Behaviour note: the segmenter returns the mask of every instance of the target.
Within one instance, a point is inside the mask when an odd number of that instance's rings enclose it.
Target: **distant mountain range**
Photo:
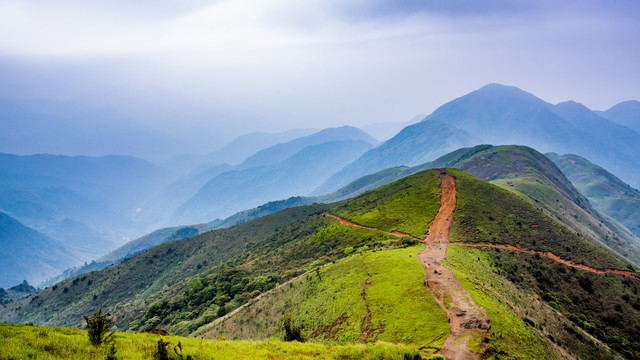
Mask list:
[[[640,101],[634,100],[630,100],[618,104],[606,111],[597,113],[617,123],[628,127],[635,130],[636,132],[640,132]]]
[[[164,167],[181,174],[185,174],[194,171],[198,168],[209,167],[221,164],[236,165],[242,163],[250,156],[261,150],[277,144],[287,142],[297,138],[309,135],[317,131],[313,129],[295,129],[279,133],[251,133],[240,136],[221,148],[206,155],[184,154],[176,156],[162,163]]]
[[[305,147],[293,155],[277,163],[226,172],[215,177],[205,184],[195,196],[179,207],[174,216],[176,222],[204,222],[211,219],[227,217],[240,210],[251,208],[267,202],[302,194],[309,194],[332,174],[371,148],[373,144],[360,140],[338,140]]]
[[[33,284],[38,284],[52,275],[58,273],[70,266],[79,264],[81,262],[78,254],[59,241],[47,237],[32,229],[28,228],[12,217],[0,212],[0,259],[0,288],[7,288],[19,284],[25,280]]]
[[[269,202],[292,198],[267,208],[276,209],[310,201],[329,201],[345,199],[416,171],[438,163],[458,167],[453,163],[446,163],[461,154],[454,150],[485,143],[528,145],[541,152],[576,154],[605,168],[623,183],[637,188],[640,183],[640,135],[634,129],[637,123],[638,101],[623,102],[604,112],[593,111],[573,101],[553,105],[515,87],[492,84],[443,105],[421,121],[408,126],[382,144],[358,128],[345,127],[320,130],[299,129],[277,134],[252,133],[240,137],[208,155],[182,155],[164,163],[166,169],[140,159],[125,156],[89,157],[70,157],[47,155],[20,156],[0,154],[0,210],[47,237],[61,241],[79,257],[80,262],[91,261],[122,244],[125,238],[137,238],[156,229],[200,223],[222,223],[224,218]],[[607,223],[606,228],[625,238],[624,243],[634,243],[621,222],[638,234],[629,211],[612,211],[619,201],[600,206],[593,197],[588,197],[605,217],[580,202],[585,199],[565,193],[576,205],[584,220],[563,219],[577,228],[588,218],[589,230],[582,229],[591,240],[612,234],[591,228],[601,221]],[[39,111],[40,103],[31,110],[24,105],[3,107],[6,114]],[[62,111],[60,117],[67,119],[90,113],[86,112]],[[483,174],[481,170],[460,167],[476,175]],[[554,216],[563,217],[563,212],[555,209]]]
[[[19,156],[0,153],[0,210],[20,222],[21,226],[30,228],[45,236],[49,240],[39,239],[39,247],[46,249],[42,242],[52,241],[52,248],[59,248],[63,243],[64,253],[73,252],[73,256],[59,256],[52,266],[38,270],[37,280],[29,277],[31,273],[27,271],[19,281],[26,279],[33,284],[56,274],[61,270],[95,258],[125,242],[127,236],[147,233],[148,229],[136,219],[145,200],[169,183],[171,178],[166,170],[138,158],[121,156],[91,157],[75,157],[44,155]],[[2,250],[12,253],[12,249],[8,247]],[[49,263],[47,256],[41,260]]]

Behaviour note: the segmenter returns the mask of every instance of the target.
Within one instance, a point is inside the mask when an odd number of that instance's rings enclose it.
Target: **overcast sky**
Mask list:
[[[138,0],[0,0],[0,97],[15,99],[46,99],[69,100],[83,104],[113,107],[137,123],[157,130],[186,136],[207,135],[216,142],[249,131],[278,131],[298,127],[321,127],[406,121],[418,113],[429,113],[442,104],[492,82],[517,86],[553,103],[573,99],[593,109],[605,109],[619,102],[640,97],[640,2],[635,0],[607,1],[435,0],[413,1],[391,0],[350,1],[338,0]]]

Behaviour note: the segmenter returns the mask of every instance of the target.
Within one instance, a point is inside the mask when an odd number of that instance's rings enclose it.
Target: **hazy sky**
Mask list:
[[[47,99],[70,100],[83,104],[113,107],[140,125],[183,136],[206,136],[218,144],[227,137],[250,131],[277,131],[297,127],[317,127],[406,121],[418,113],[429,113],[445,102],[492,82],[517,86],[553,103],[573,99],[595,109],[604,109],[627,99],[640,99],[640,2],[635,0],[607,1],[434,0],[414,1],[390,0],[355,1],[333,0],[138,0],[0,0],[0,97],[15,99]]]

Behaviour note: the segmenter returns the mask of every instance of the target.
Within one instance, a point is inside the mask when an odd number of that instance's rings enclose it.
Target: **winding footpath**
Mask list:
[[[449,233],[453,220],[453,215],[457,202],[455,178],[441,171],[441,206],[436,216],[429,225],[429,229],[423,240],[426,248],[417,256],[427,275],[423,282],[425,287],[447,314],[449,322],[450,334],[439,353],[449,359],[463,360],[472,359],[481,359],[481,355],[470,351],[466,343],[472,338],[483,339],[490,326],[490,320],[485,309],[474,302],[470,294],[459,282],[452,271],[443,265],[449,242]]]

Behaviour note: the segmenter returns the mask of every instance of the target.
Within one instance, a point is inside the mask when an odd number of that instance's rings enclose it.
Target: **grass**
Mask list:
[[[517,254],[507,251],[495,251],[495,249],[487,249],[483,251],[490,262],[492,271],[506,278],[518,287],[521,291],[530,293],[541,299],[573,323],[570,327],[577,336],[556,339],[573,349],[587,347],[591,339],[581,333],[588,333],[605,343],[615,350],[631,359],[640,358],[640,335],[636,331],[640,326],[640,284],[636,281],[617,274],[596,274],[568,267],[543,258],[528,254]],[[577,328],[583,330],[578,333]]]
[[[201,339],[172,336],[160,336],[148,334],[115,333],[116,358],[129,360],[146,359],[153,359],[157,348],[157,341],[161,339],[174,345],[181,344],[183,357],[190,356],[193,360],[208,359],[344,359],[382,359],[395,360],[412,359],[419,353],[415,347],[405,345],[384,343],[361,345],[347,345],[289,342],[284,342],[272,339],[261,341],[230,341]],[[53,328],[11,324],[0,324],[0,359],[13,360],[34,358],[35,359],[66,360],[105,359],[107,351],[107,346],[97,347],[90,345],[85,331],[77,329],[57,327]]]
[[[215,323],[208,329],[210,337],[218,335],[223,328],[229,338],[267,338],[273,336],[280,336],[283,313],[288,312],[296,322],[303,324],[308,334],[317,341],[337,342],[343,344],[361,341],[363,321],[367,314],[362,295],[363,284],[366,280],[365,296],[371,315],[371,334],[366,341],[371,342],[376,340],[397,343],[402,343],[439,350],[448,335],[448,324],[446,314],[422,286],[424,272],[415,255],[422,250],[422,244],[403,249],[387,250],[357,254],[324,267],[317,272],[312,272],[278,288],[240,310],[235,314]]]
[[[433,170],[429,170],[412,175],[359,196],[343,205],[331,210],[334,214],[345,218],[362,225],[379,229],[388,232],[397,231],[410,234],[421,239],[427,231],[429,222],[434,218],[440,206],[440,184],[439,173]]]
[[[551,344],[532,329],[519,317],[514,312],[514,300],[522,294],[507,281],[493,273],[488,265],[489,259],[478,250],[455,245],[449,245],[446,264],[452,270],[463,287],[469,292],[476,303],[486,309],[491,321],[490,339],[489,348],[507,358],[530,359],[544,359],[561,358],[560,354],[556,351],[551,350]]]
[[[551,252],[561,257],[596,268],[603,268],[626,269],[626,264],[613,256],[603,249],[585,240],[545,214],[533,205],[507,190],[489,184],[459,170],[449,169],[449,173],[455,176],[458,189],[458,205],[454,216],[456,220],[451,229],[451,241],[479,242],[518,245],[532,249]]]

